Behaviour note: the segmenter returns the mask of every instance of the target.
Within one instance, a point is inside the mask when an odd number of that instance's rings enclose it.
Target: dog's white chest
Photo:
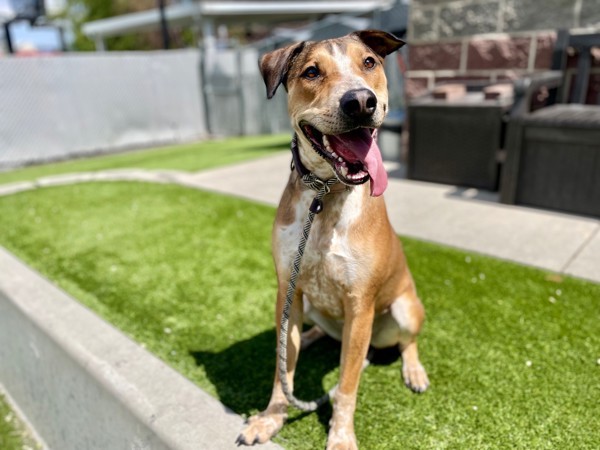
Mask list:
[[[325,198],[324,204],[328,211],[315,217],[303,257],[298,285],[314,308],[332,317],[343,318],[343,297],[350,292],[359,275],[360,267],[359,254],[353,245],[349,228],[359,216],[362,198],[359,192],[354,191],[334,193]],[[305,223],[309,205],[314,197],[314,192],[306,191],[302,196],[296,207],[295,221],[291,224],[277,229],[279,245],[277,259],[278,264],[285,264],[290,268],[296,254],[301,233]]]

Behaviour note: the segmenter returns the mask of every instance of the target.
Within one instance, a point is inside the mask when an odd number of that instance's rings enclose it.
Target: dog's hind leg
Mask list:
[[[401,344],[400,349],[402,353],[402,373],[405,384],[412,390],[415,392],[420,393],[424,392],[429,386],[429,381],[425,370],[419,360],[416,339],[408,344],[405,345]]]
[[[315,342],[327,335],[318,325],[315,325],[308,330],[302,333],[301,338],[301,349],[303,350],[307,348]]]
[[[402,374],[405,384],[412,390],[419,393],[423,392],[429,387],[429,381],[425,370],[419,359],[417,344],[417,336],[424,320],[424,309],[414,289],[411,289],[398,298],[391,306],[391,314],[398,325],[400,329],[400,339],[399,346],[402,356]]]
[[[414,289],[410,288],[393,302],[388,311],[375,319],[371,344],[374,348],[385,348],[398,345],[402,356],[402,376],[406,385],[415,392],[422,392],[427,389],[429,382],[426,372],[419,360],[417,345],[417,338],[424,320],[424,309]]]
[[[310,329],[302,333],[301,338],[301,349],[303,350],[311,346],[315,342],[328,334],[320,327],[318,322],[314,320],[313,316],[316,311],[314,309],[306,296],[303,296],[303,316],[305,324],[313,326]]]

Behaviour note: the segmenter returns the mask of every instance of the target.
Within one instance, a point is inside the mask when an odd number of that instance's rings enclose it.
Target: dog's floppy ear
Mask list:
[[[305,42],[302,42],[272,51],[263,55],[259,62],[259,67],[267,89],[267,98],[271,99],[274,95],[278,87],[281,83],[285,83],[288,72],[294,59],[303,49]]]
[[[365,30],[352,33],[352,34],[360,39],[363,43],[369,47],[376,53],[383,58],[389,54],[397,50],[403,46],[406,43],[392,34],[384,31],[376,30]]]

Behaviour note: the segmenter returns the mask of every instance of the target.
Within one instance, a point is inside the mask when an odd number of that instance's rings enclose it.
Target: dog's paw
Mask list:
[[[421,393],[425,391],[429,386],[429,382],[426,371],[423,366],[419,363],[408,364],[404,363],[402,369],[402,373],[405,384],[413,391],[417,393]]]
[[[358,450],[358,447],[355,435],[353,431],[337,430],[332,430],[329,432],[326,450]]]
[[[241,432],[236,441],[237,445],[252,445],[265,443],[276,434],[282,427],[286,418],[286,414],[276,413],[270,413],[264,412],[257,415],[250,417],[247,422],[246,428]]]

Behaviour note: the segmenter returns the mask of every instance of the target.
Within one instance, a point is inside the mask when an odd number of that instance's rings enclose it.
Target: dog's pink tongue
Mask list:
[[[340,135],[328,135],[327,138],[333,150],[349,162],[354,162],[358,160],[364,165],[371,179],[371,196],[381,196],[387,187],[387,174],[383,165],[381,153],[376,141],[371,134],[371,130],[364,128],[360,128]]]

